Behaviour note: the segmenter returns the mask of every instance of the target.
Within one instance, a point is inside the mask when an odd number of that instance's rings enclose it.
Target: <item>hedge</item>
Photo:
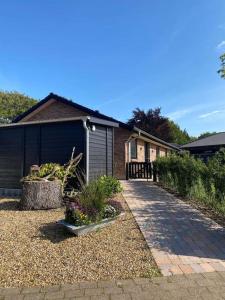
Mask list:
[[[167,157],[158,157],[154,163],[154,167],[157,173],[159,181],[163,186],[177,192],[182,196],[202,201],[222,212],[225,213],[225,149],[221,149],[206,163],[186,153],[180,154],[172,154]]]

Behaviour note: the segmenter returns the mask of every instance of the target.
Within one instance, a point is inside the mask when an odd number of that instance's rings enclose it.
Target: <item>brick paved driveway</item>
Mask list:
[[[141,278],[122,280],[103,281],[93,282],[83,282],[71,285],[67,284],[57,286],[22,288],[0,288],[0,300],[45,300],[50,299],[55,300],[59,299],[70,300],[152,300],[175,300],[179,299],[184,300],[200,299],[205,300],[219,300],[225,299],[225,272],[215,272],[213,273],[193,274],[181,275],[177,275],[170,277],[163,277],[153,278],[152,280],[145,278]]]
[[[150,182],[123,181],[124,192],[123,194],[151,250],[157,264],[164,276],[176,274],[197,273],[220,271],[225,271],[225,230],[215,222],[206,217],[197,210]]]

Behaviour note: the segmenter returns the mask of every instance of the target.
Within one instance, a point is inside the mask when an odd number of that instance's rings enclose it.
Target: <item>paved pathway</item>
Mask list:
[[[197,210],[150,182],[123,181],[124,191],[124,196],[151,250],[157,264],[164,276],[179,274],[208,272],[219,271],[225,271],[225,230],[213,221],[206,217]]]
[[[123,280],[108,281],[88,282],[84,282],[71,285],[67,284],[67,285],[42,287],[24,288],[8,288],[0,289],[0,300],[39,300],[50,299],[55,300],[59,299],[72,300],[149,300],[153,299],[156,300],[173,300],[179,299],[186,300],[198,299],[211,300],[225,299],[225,272],[214,272],[214,273],[179,275],[168,277],[161,277],[152,279],[142,278]]]

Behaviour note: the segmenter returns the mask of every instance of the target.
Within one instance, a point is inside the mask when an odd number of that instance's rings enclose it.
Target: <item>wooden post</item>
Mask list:
[[[156,182],[157,182],[157,172],[154,162],[153,163],[153,181]]]

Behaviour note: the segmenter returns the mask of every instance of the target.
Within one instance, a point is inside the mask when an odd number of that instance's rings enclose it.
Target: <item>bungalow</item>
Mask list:
[[[221,133],[214,134],[204,138],[199,139],[190,143],[181,146],[181,149],[186,150],[187,150],[193,155],[200,158],[205,161],[206,161],[217,152],[220,148],[225,147],[225,132],[219,132]]]
[[[10,124],[0,126],[0,189],[20,189],[20,178],[27,174],[31,165],[52,162],[63,164],[69,160],[72,149],[75,146],[77,153],[82,152],[84,155],[82,166],[86,175],[86,180],[89,181],[101,175],[113,175],[121,179],[126,179],[126,165],[130,162],[150,162],[155,160],[158,155],[166,155],[170,151],[178,150],[177,148],[135,127],[129,126],[113,118],[107,116],[54,94],[50,93],[47,97],[19,116]]]

